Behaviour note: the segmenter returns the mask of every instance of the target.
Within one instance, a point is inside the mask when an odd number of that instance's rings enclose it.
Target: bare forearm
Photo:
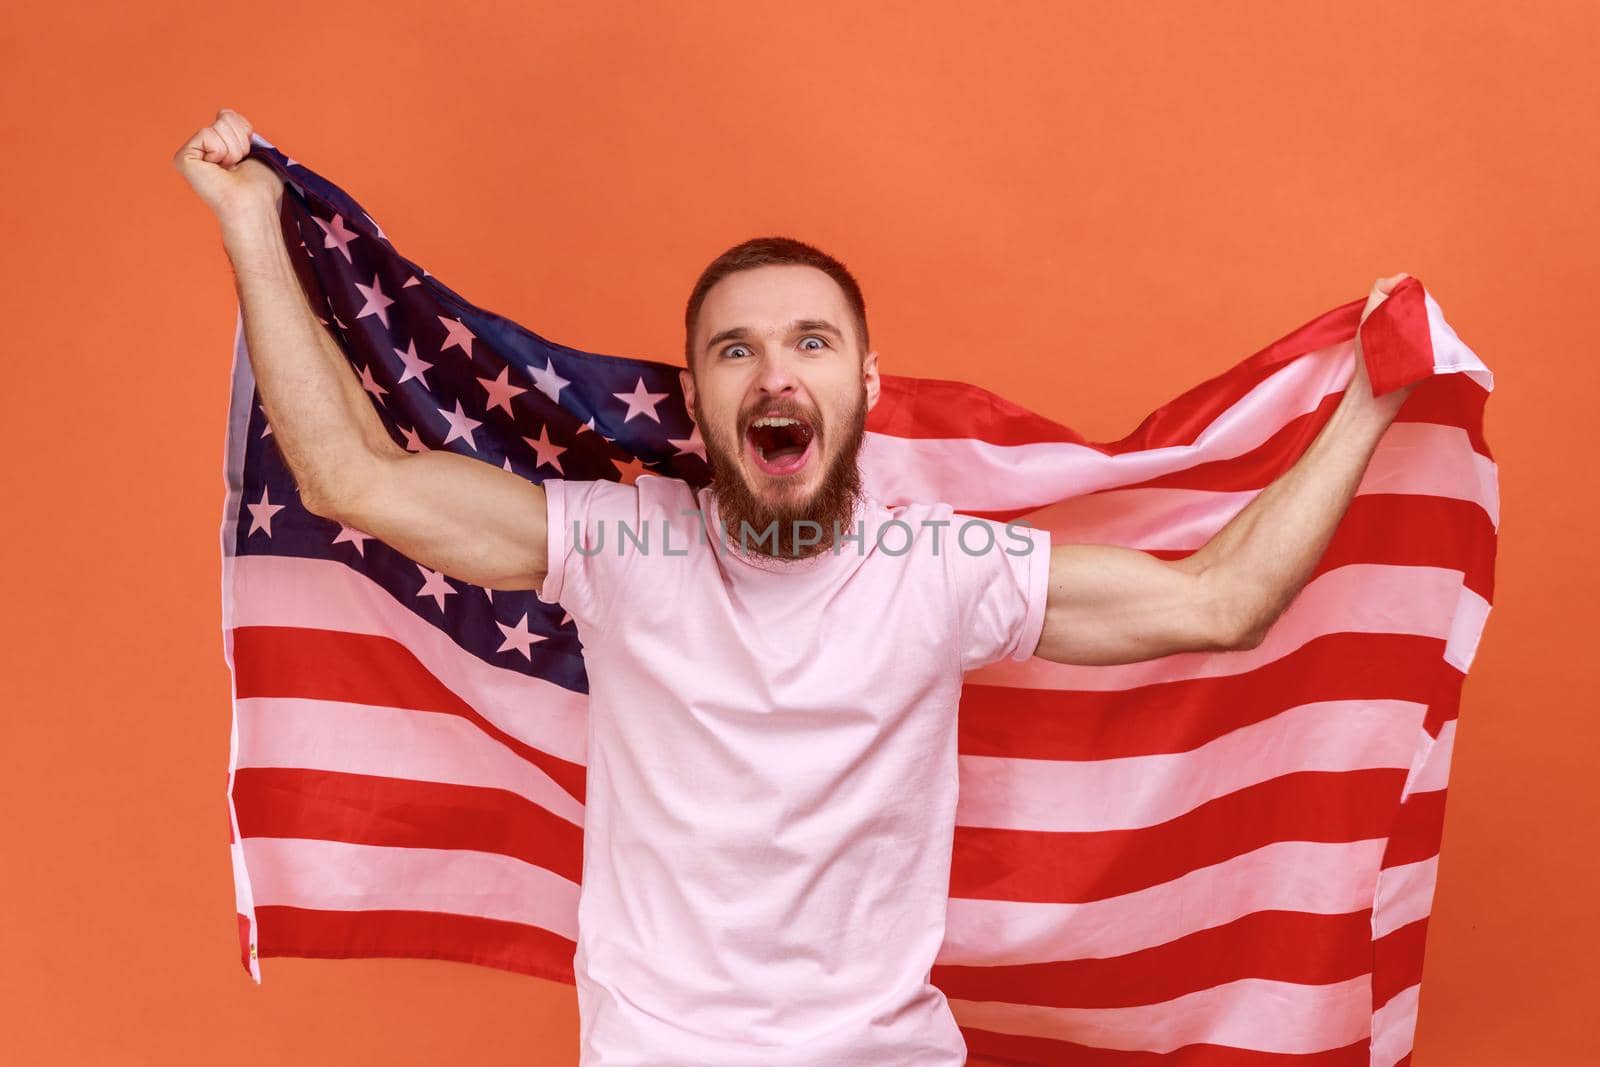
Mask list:
[[[1348,390],[1333,415],[1297,462],[1269,485],[1186,562],[1200,570],[1220,601],[1227,604],[1252,640],[1258,640],[1304,586],[1358,488],[1377,443],[1395,414],[1392,404],[1375,404],[1363,385]]]
[[[268,205],[223,220],[223,243],[233,268],[252,368],[274,439],[309,506],[319,507],[340,497],[346,480],[359,477],[363,464],[375,454],[396,449],[337,343],[313,314],[289,259],[275,207]]]

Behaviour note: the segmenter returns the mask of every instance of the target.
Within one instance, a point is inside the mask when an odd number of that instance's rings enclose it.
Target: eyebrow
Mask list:
[[[805,331],[830,333],[841,342],[845,339],[842,331],[828,321],[819,319],[797,319],[789,323],[786,329],[790,333]],[[710,350],[723,341],[746,338],[751,334],[750,328],[741,326],[719,332],[708,340],[704,350]]]

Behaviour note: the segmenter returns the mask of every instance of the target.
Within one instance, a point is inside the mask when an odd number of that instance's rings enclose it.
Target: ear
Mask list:
[[[869,411],[874,407],[878,400],[880,388],[877,354],[875,350],[865,355],[862,371],[867,400],[867,407]]]
[[[694,380],[692,372],[686,368],[680,368],[679,374],[680,378],[680,386],[684,394],[686,410],[692,422],[694,419],[695,401]]]

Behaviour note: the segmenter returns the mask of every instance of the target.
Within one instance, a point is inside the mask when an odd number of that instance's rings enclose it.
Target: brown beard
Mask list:
[[[836,533],[842,536],[854,532],[856,507],[862,493],[858,458],[863,441],[867,410],[864,384],[853,412],[837,431],[816,425],[818,451],[835,432],[841,434],[842,445],[826,471],[821,482],[808,498],[772,504],[753,493],[746,481],[738,457],[744,444],[741,434],[730,447],[720,428],[712,429],[701,410],[697,393],[693,410],[712,470],[711,487],[730,547],[779,559],[805,559],[833,549]]]

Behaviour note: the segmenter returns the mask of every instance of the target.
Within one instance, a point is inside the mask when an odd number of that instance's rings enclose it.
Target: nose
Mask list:
[[[798,390],[798,378],[785,352],[778,350],[767,354],[762,359],[757,380],[757,386],[763,394],[770,396],[791,396]]]

